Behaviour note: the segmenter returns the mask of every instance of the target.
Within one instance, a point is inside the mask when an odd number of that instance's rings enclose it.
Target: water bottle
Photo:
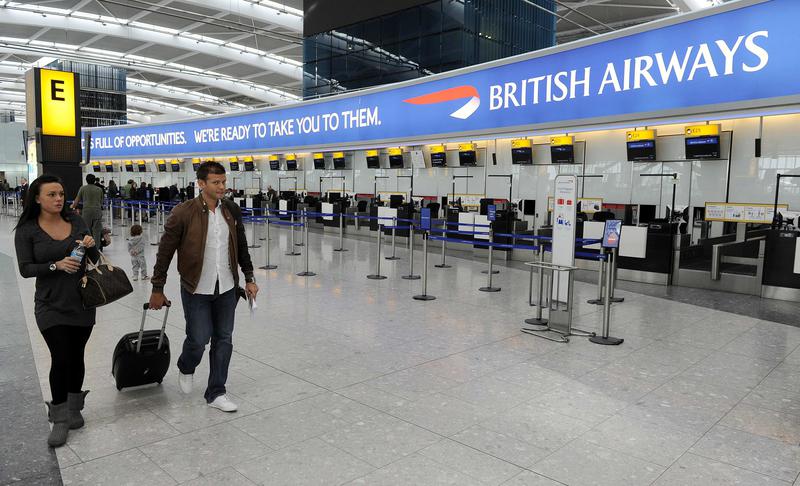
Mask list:
[[[85,254],[86,251],[84,246],[82,242],[81,242],[73,249],[70,255],[70,257],[80,262],[83,258]]]

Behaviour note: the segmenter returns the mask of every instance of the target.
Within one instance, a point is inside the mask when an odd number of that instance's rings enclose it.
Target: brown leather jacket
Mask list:
[[[155,292],[163,292],[167,277],[167,272],[174,254],[178,250],[178,270],[182,287],[191,293],[195,291],[201,275],[208,227],[208,207],[202,195],[175,206],[165,224],[163,234],[160,241],[151,283]],[[250,257],[240,208],[233,202],[223,198],[220,209],[229,227],[229,244],[230,266],[234,279],[235,286],[238,287],[239,273],[237,267],[240,267],[247,281],[253,281],[253,266]]]

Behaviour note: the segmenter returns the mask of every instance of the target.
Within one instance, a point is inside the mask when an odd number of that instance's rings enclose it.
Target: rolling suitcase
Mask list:
[[[161,383],[168,369],[170,362],[170,351],[169,340],[165,332],[168,315],[169,307],[165,306],[162,328],[158,330],[144,330],[147,312],[150,304],[144,304],[140,331],[125,334],[117,344],[113,353],[112,368],[112,374],[115,379],[117,389],[132,387],[155,383]]]

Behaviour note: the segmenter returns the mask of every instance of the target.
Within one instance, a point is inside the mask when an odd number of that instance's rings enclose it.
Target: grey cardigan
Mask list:
[[[53,239],[40,227],[37,221],[29,221],[16,229],[15,238],[15,245],[20,275],[26,278],[36,277],[35,298],[35,315],[38,328],[42,331],[54,326],[61,325],[92,327],[95,323],[95,309],[84,310],[78,288],[85,269],[85,257],[82,269],[72,275],[59,270],[51,271],[49,265],[69,255],[76,244],[75,240],[80,240],[89,233],[87,226],[81,217],[73,214],[67,217],[72,225],[72,231],[66,239],[59,241]],[[89,248],[85,256],[95,261],[100,257],[97,247]]]

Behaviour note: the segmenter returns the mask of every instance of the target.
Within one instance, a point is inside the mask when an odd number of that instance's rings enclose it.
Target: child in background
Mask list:
[[[142,280],[146,280],[150,278],[147,274],[147,266],[144,253],[145,243],[142,234],[143,230],[141,226],[137,224],[130,227],[131,238],[128,242],[128,249],[132,259],[133,275],[133,280],[137,282],[139,273],[141,270]]]

